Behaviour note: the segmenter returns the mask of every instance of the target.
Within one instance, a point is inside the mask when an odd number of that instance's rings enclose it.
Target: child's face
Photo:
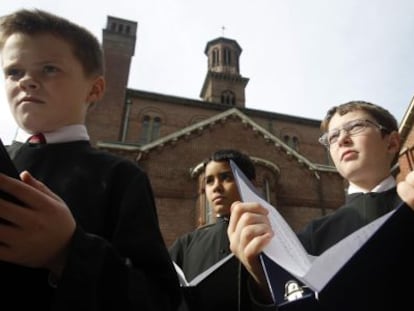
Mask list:
[[[74,124],[83,124],[87,113],[88,103],[98,100],[102,95],[104,87],[103,77],[86,77],[80,62],[74,57],[70,44],[50,34],[28,35],[17,33],[10,36],[6,41],[1,54],[2,67],[4,72],[6,93],[12,114],[20,127],[31,133],[52,131],[64,126]]]
[[[233,176],[231,168],[228,162],[221,162],[211,161],[206,165],[205,172],[205,191],[208,202],[213,209],[216,215],[220,215],[225,216],[230,214],[230,207],[233,202],[240,200],[240,198],[237,186]]]
[[[337,141],[329,147],[330,153],[336,167],[341,175],[350,182],[369,191],[390,174],[390,166],[392,158],[398,150],[399,144],[398,136],[396,132],[383,136],[380,130],[373,125],[367,125],[360,133],[353,135],[348,135],[342,130]],[[349,112],[344,115],[335,114],[332,118],[329,124],[329,130],[337,129],[341,129],[344,124],[350,121],[359,120],[369,120],[377,123],[374,118],[364,111],[358,110]]]

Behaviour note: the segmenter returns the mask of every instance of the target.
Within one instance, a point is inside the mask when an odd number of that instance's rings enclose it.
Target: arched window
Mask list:
[[[139,141],[141,144],[145,144],[155,140],[159,138],[160,135],[161,119],[160,117],[152,117],[148,115],[145,115],[142,119],[140,137]]]
[[[292,138],[292,145],[291,147],[295,150],[297,151],[299,146],[299,141],[297,137],[295,136],[293,137]]]
[[[145,115],[142,120],[140,136],[140,143],[144,143],[143,144],[148,142],[148,137],[150,122],[150,117],[146,115]]]
[[[204,173],[201,173],[198,177],[198,181],[199,193],[198,204],[195,205],[198,206],[198,220],[197,222],[199,226],[200,226],[212,223],[215,221],[213,210],[208,201],[205,192],[205,186]]]
[[[270,184],[268,179],[266,177],[263,181],[263,189],[262,187],[264,197],[267,202],[270,202]]]
[[[205,224],[210,224],[214,222],[215,221],[215,217],[213,212],[213,208],[210,205],[205,195],[204,194],[205,201],[204,217]]]
[[[159,117],[155,117],[153,120],[153,123],[151,137],[151,141],[156,140],[158,137],[159,139],[160,133],[161,119]]]
[[[225,65],[230,65],[231,63],[231,50],[228,48],[224,48],[223,53],[224,66]]]
[[[212,55],[212,66],[214,67],[218,65],[219,65],[219,52],[217,48],[215,48],[214,50],[213,48]]]
[[[298,137],[294,136],[290,136],[286,134],[286,135],[283,136],[283,140],[288,146],[297,151],[299,146],[299,141]]]
[[[233,92],[232,91],[226,90],[227,91],[223,91],[221,95],[221,103],[224,104],[231,106],[235,106],[235,96]]]

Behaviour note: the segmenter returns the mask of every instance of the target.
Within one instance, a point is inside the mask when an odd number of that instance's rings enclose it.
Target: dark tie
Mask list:
[[[46,140],[44,134],[40,133],[33,135],[30,138],[29,136],[28,142],[31,144],[45,144],[46,142]]]

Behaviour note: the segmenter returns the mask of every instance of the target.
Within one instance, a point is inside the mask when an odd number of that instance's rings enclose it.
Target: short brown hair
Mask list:
[[[322,132],[326,132],[328,130],[329,124],[332,118],[335,114],[339,114],[341,116],[347,114],[348,112],[361,110],[369,114],[375,121],[386,129],[385,132],[389,133],[393,131],[398,131],[398,124],[394,116],[387,110],[379,106],[369,102],[363,101],[352,101],[336,106],[329,109],[324,119],[322,120],[320,128]]]
[[[82,65],[84,72],[87,76],[98,75],[103,75],[104,71],[103,54],[100,43],[94,35],[86,29],[66,19],[38,9],[30,10],[22,9],[10,14],[0,17],[0,51],[2,50],[8,37],[15,33],[20,33],[32,35],[43,34],[50,34],[62,39],[72,46],[73,52],[75,56]]]

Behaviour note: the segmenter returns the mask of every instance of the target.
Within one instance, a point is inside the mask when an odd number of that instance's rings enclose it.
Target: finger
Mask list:
[[[2,199],[0,199],[0,226],[8,226],[21,227],[24,220],[28,218],[32,212],[30,209],[24,207],[10,201]]]
[[[414,171],[413,171],[409,173],[408,173],[405,179],[406,182],[410,185],[414,187]]]
[[[414,189],[413,185],[406,181],[401,181],[397,186],[397,192],[401,199],[405,202],[413,209],[414,209]]]
[[[38,180],[33,177],[28,171],[23,171],[20,175],[21,180],[25,182],[27,184],[42,192],[55,199],[61,201],[61,198],[58,196],[48,188],[45,184]]]
[[[252,212],[251,213],[252,208],[250,207],[251,203],[234,202],[231,207],[231,212],[229,224],[228,229],[228,234],[232,234],[236,233],[246,226],[246,225],[242,219],[246,219],[247,215],[251,214]]]
[[[268,244],[272,238],[273,234],[269,232],[265,232],[262,234],[254,236],[254,238],[249,240],[249,243],[245,246],[244,250],[244,254],[247,259],[249,261],[253,259],[259,255]]]
[[[252,202],[234,202],[231,207],[231,214],[230,219],[232,230],[233,232],[235,229],[235,227],[239,221],[240,217],[245,214],[257,214],[267,216],[269,212],[268,211],[267,209],[262,206],[258,203]],[[233,222],[232,220],[233,217]]]
[[[227,232],[229,236],[233,234],[234,234],[236,228],[242,212],[242,203],[239,201],[235,201],[237,202],[233,202],[230,209],[231,210],[228,228],[227,231]]]
[[[0,173],[0,189],[10,194],[23,203],[22,205],[29,208],[33,208],[44,205],[46,206],[51,205],[51,201],[56,202],[56,200],[63,201],[54,194],[49,194],[50,190],[32,177],[28,177],[29,175],[22,173],[21,176],[26,179],[25,181],[16,179],[5,175]],[[44,190],[40,190],[36,188],[37,187]],[[27,180],[30,184],[26,184]],[[35,188],[32,184],[36,185]]]
[[[0,174],[0,190],[1,190],[6,193],[13,197],[18,201],[20,201],[20,203],[24,203],[20,196],[23,192],[21,187],[25,184],[21,181],[3,174]],[[18,204],[18,202],[15,203]],[[24,204],[19,204],[22,205]]]

